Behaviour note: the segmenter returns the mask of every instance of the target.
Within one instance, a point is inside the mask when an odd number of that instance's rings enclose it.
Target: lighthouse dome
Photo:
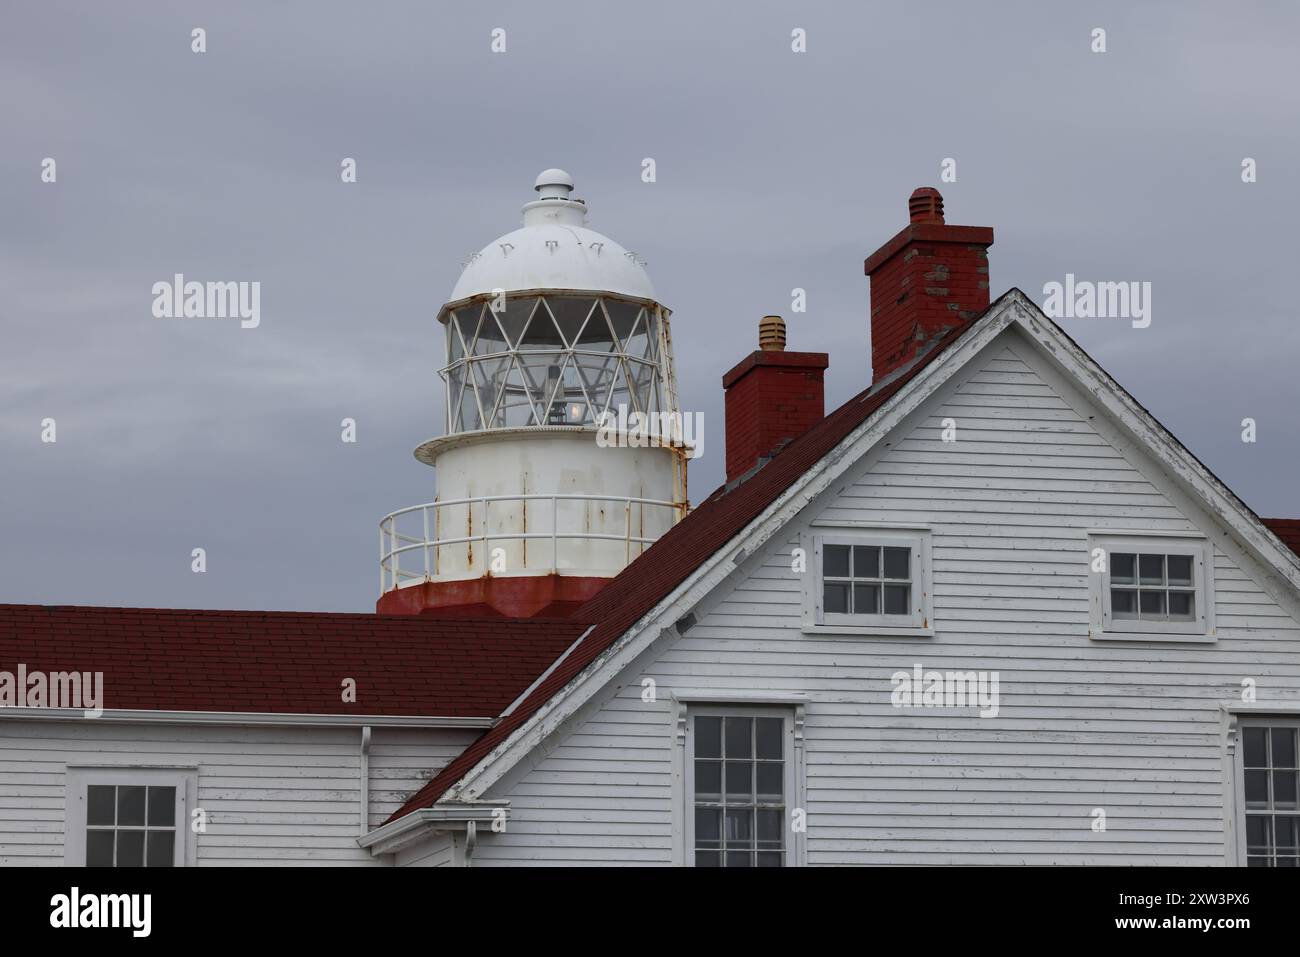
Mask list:
[[[634,254],[606,236],[587,227],[585,202],[570,197],[574,180],[564,170],[548,169],[538,176],[534,187],[539,197],[523,206],[523,226],[494,240],[470,258],[453,290],[448,303],[454,303],[499,289],[507,292],[538,289],[593,291],[652,301],[656,294],[644,265]]]

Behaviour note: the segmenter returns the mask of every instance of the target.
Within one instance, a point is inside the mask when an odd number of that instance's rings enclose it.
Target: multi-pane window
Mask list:
[[[170,867],[174,865],[176,842],[176,788],[172,786],[89,784],[86,790],[86,821],[85,862],[87,866],[124,867]]]
[[[1080,555],[1089,562],[1091,600],[1090,635],[1095,638],[1115,638],[1135,640],[1204,641],[1215,640],[1212,547],[1203,538],[1187,535],[1116,536],[1095,534],[1089,537],[1088,552]]]
[[[911,611],[912,573],[910,547],[871,544],[859,545],[826,543],[823,547],[822,563],[823,612],[830,614],[867,615],[908,615]]]
[[[784,866],[788,849],[785,842],[786,786],[785,719],[747,715],[696,715],[693,720],[693,767],[694,861],[697,866],[724,867]]]
[[[1242,730],[1247,865],[1252,866],[1300,867],[1300,768],[1297,751],[1299,728],[1292,726],[1246,726]]]
[[[804,539],[810,560],[802,583],[804,632],[880,635],[932,634],[931,609],[930,535],[927,529],[815,529]]]
[[[1110,554],[1110,606],[1112,619],[1166,622],[1190,622],[1196,620],[1196,594],[1194,560],[1192,554],[1170,554],[1151,552],[1116,552]]]

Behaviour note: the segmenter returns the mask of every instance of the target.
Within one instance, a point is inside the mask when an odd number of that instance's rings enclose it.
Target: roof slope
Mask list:
[[[978,317],[958,325],[933,344],[928,351],[898,375],[860,393],[780,450],[771,460],[739,485],[719,489],[649,548],[581,609],[579,616],[597,625],[545,680],[539,683],[513,712],[465,750],[391,816],[390,821],[435,803],[448,789],[507,738],[711,556],[750,524],[802,476],[978,322]],[[996,309],[1002,299],[988,307]]]
[[[569,620],[488,620],[352,614],[0,605],[0,670],[55,671],[104,672],[104,709],[339,715],[373,715],[439,717],[496,717],[587,629],[587,624]],[[344,678],[356,680],[356,703],[343,703],[341,691]]]

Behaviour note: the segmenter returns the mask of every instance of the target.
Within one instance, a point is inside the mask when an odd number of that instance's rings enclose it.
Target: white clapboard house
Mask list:
[[[947,225],[937,191],[913,193],[910,223],[871,257],[871,369],[858,396],[824,414],[825,354],[788,352],[780,320],[763,320],[761,346],[726,375],[726,484],[688,509],[684,469],[696,448],[676,429],[654,446],[632,442],[639,421],[679,422],[667,315],[635,255],[593,231],[565,173],[547,170],[519,228],[474,256],[440,318],[447,331],[447,428],[416,454],[437,469],[439,498],[384,519],[379,613],[329,614],[0,605],[0,863],[84,865],[618,865],[1151,864],[1296,866],[1299,862],[1300,522],[1260,519],[1018,289],[989,302],[986,228]],[[704,348],[708,331],[686,324],[678,338]],[[606,428],[619,406],[651,416]]]

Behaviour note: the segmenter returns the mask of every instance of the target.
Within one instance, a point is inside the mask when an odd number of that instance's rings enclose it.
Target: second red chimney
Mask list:
[[[870,277],[872,368],[874,382],[913,358],[926,343],[964,321],[980,315],[989,305],[987,248],[993,244],[993,228],[947,225],[944,219],[942,195],[932,187],[915,189],[909,200],[910,224],[864,261],[864,272]]]
[[[726,475],[728,483],[743,475],[785,443],[797,437],[824,417],[824,372],[830,362],[826,353],[785,352],[785,325],[780,316],[765,316],[760,324],[760,350],[752,353],[733,368],[722,378],[725,391]]]

